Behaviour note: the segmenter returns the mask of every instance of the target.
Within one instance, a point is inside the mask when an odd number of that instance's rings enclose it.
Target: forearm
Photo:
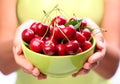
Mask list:
[[[107,51],[105,56],[103,60],[101,60],[98,67],[94,69],[95,71],[103,77],[107,79],[111,78],[115,73],[118,67],[119,61],[119,49],[116,48],[110,45],[107,45]]]
[[[119,53],[120,47],[119,49],[120,41],[119,37],[120,27],[120,23],[119,25],[120,20],[119,17],[120,19],[120,14],[119,10],[120,6],[120,2],[119,0],[113,1],[115,0],[105,0],[105,13],[102,23],[101,27],[106,29],[107,31],[108,32],[104,33],[105,40],[106,42],[106,46],[107,50],[105,51],[107,51],[105,56],[103,60],[101,61],[99,66],[94,70],[97,72],[102,76],[106,78],[108,78],[112,77],[115,73],[117,69],[119,62]]]
[[[16,30],[17,26],[16,10],[16,7],[15,3],[16,5],[16,0],[0,0],[0,72],[1,70],[4,74],[8,74],[12,72],[13,71],[15,71],[18,67],[18,66],[15,61],[13,57],[14,57],[13,54],[12,48],[13,42],[14,34]]]
[[[2,73],[7,75],[8,74],[17,70],[18,68],[18,66],[15,61],[14,58],[12,51],[12,46],[13,44],[12,39],[6,42],[1,41],[0,44],[0,48],[1,46],[0,51],[0,70]]]

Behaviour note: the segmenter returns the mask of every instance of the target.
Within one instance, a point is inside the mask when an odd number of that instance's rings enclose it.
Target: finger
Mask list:
[[[105,42],[103,43],[99,42],[101,43],[97,42],[96,46],[97,48],[96,52],[91,56],[88,58],[88,62],[90,63],[94,63],[98,61],[98,62],[102,60],[104,58],[106,51]],[[102,48],[98,47],[101,46],[102,46]]]
[[[92,63],[92,69],[94,69],[99,65],[100,61],[96,61],[98,62]]]
[[[97,39],[96,42],[96,46],[97,50],[101,50],[105,48],[105,46],[103,42],[101,40]]]
[[[19,55],[23,54],[22,47],[23,46],[19,45],[14,48],[17,55]]]
[[[42,73],[40,73],[41,74],[37,77],[38,79],[39,80],[48,78],[46,77],[48,76]]]
[[[72,73],[72,77],[77,77],[78,76],[80,71],[77,72],[73,74]]]
[[[16,48],[13,48],[14,55],[16,63],[24,69],[31,73],[34,67],[31,63],[27,60],[26,59],[22,53],[19,53],[18,55]]]
[[[82,68],[82,69],[72,75],[72,77],[78,77],[76,76],[86,74],[91,70],[87,69]]]
[[[42,78],[44,79],[48,78],[47,77],[45,74],[41,73]]]
[[[84,64],[83,68],[89,70],[94,68],[98,66],[99,62],[92,63],[92,64],[88,62]]]
[[[17,62],[17,64],[21,66],[23,68],[27,70],[28,72],[32,73],[32,71],[34,68],[34,67],[28,60],[24,59],[26,58],[22,55],[16,58]]]
[[[87,62],[86,62],[83,67],[85,69],[91,69],[92,68],[92,64]]]
[[[93,54],[93,55],[88,58],[88,62],[90,63],[94,63],[98,61],[101,61],[104,57],[105,54],[104,51],[98,51]]]
[[[80,71],[79,74],[80,75],[86,74],[91,70],[89,69],[84,69]]]
[[[14,56],[16,63],[28,72],[31,73],[34,67],[33,66],[28,60],[26,60],[25,56],[23,54],[21,45],[19,44],[18,46],[14,46],[13,49]]]
[[[25,73],[31,74],[31,72],[30,72],[24,68],[22,68]]]
[[[40,71],[35,67],[32,72],[33,76],[38,77],[40,75]]]
[[[88,18],[84,18],[87,22],[87,26],[93,29],[93,30],[97,28],[99,28],[99,26],[92,20]]]
[[[96,47],[101,50],[102,49],[106,46],[104,44],[104,39],[103,35],[99,33],[99,34],[94,35],[96,40]]]
[[[101,49],[103,48],[102,43],[103,42],[104,42],[103,34],[102,34],[101,30],[97,24],[95,22],[88,18],[85,18],[85,19],[87,22],[87,26],[92,28],[93,30],[92,34],[93,34],[96,39],[97,46]]]

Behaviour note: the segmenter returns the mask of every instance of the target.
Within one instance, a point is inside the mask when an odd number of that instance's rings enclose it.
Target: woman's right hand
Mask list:
[[[25,57],[22,50],[21,41],[21,34],[23,30],[29,28],[32,23],[36,21],[33,20],[29,20],[27,21],[21,25],[17,28],[16,33],[14,38],[13,49],[14,57],[17,64],[27,73],[31,74],[36,77],[40,80],[42,79],[46,79],[47,76],[41,73],[40,72],[37,68],[32,65]]]

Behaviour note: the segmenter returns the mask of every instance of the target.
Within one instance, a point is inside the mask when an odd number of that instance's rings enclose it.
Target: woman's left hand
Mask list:
[[[83,68],[78,71],[78,72],[73,74],[72,76],[75,77],[79,75],[86,74],[92,69],[93,69],[98,66],[100,61],[104,58],[106,51],[106,47],[104,39],[102,32],[102,29],[97,26],[99,25],[95,25],[97,24],[90,19],[86,18],[85,19],[87,22],[87,26],[91,28],[93,28],[93,32],[92,33],[94,36],[96,40],[96,47],[95,52],[92,56],[91,55],[85,63],[84,62]]]

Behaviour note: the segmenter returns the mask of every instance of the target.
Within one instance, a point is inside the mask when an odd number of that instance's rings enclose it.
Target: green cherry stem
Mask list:
[[[43,12],[45,15],[42,20],[43,20],[44,24],[48,18],[49,16],[50,18],[50,14],[58,7],[58,3],[56,6],[55,4],[55,7],[50,11],[47,13],[44,9]]]

